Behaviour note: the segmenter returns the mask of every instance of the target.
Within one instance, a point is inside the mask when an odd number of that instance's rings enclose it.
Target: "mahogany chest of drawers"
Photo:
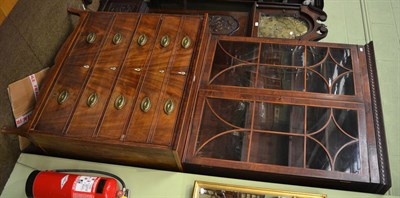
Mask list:
[[[196,60],[200,38],[204,32],[202,28],[206,16],[186,16],[154,14],[78,12],[81,22],[59,53],[51,76],[42,94],[29,127],[29,135],[36,144],[50,154],[61,154],[67,156],[118,163],[161,167],[165,169],[177,170],[181,169],[181,159],[185,134],[180,128],[182,115],[186,113],[188,94],[184,91],[191,88],[187,82],[193,71],[192,65]]]

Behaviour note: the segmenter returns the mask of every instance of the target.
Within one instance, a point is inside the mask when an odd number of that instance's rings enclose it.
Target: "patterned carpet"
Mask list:
[[[11,127],[15,126],[7,91],[8,84],[25,77],[40,70],[45,67],[51,67],[54,63],[54,58],[58,50],[78,21],[78,17],[67,14],[67,7],[81,8],[80,0],[43,0],[39,1],[29,0],[19,0],[12,11],[0,27],[0,72],[1,76],[0,81],[0,127],[6,126]],[[20,153],[18,139],[16,136],[0,134],[0,192],[2,191],[9,176]],[[92,9],[98,6],[98,1],[89,7]]]

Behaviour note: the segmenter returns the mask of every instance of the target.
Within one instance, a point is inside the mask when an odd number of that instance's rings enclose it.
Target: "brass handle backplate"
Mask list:
[[[161,39],[161,46],[166,47],[170,44],[170,37],[168,35],[164,35]]]
[[[191,40],[190,37],[186,36],[182,39],[182,40],[181,44],[183,48],[187,49],[188,48],[189,48],[191,44]]]
[[[122,41],[122,35],[120,33],[116,33],[113,38],[113,40],[112,40],[115,45],[117,45],[121,43]]]
[[[117,97],[114,104],[115,108],[118,110],[122,109],[125,105],[126,101],[124,96],[121,95]]]
[[[151,106],[151,101],[149,97],[145,97],[145,99],[144,97],[141,103],[141,106],[140,107],[143,112],[148,112],[150,110]]]
[[[140,46],[144,46],[147,42],[148,38],[147,38],[146,34],[141,34],[138,39],[138,43]]]
[[[63,104],[67,99],[69,95],[69,92],[67,90],[63,90],[59,95],[57,99],[57,101],[59,104]]]
[[[97,94],[97,93],[94,92],[88,97],[87,102],[88,107],[92,107],[98,102],[98,98],[99,98]]]
[[[169,115],[174,111],[175,107],[175,106],[174,102],[170,99],[169,99],[165,102],[164,107],[164,112],[168,115]]]
[[[95,42],[94,41],[96,40],[96,33],[92,32],[91,32],[87,35],[86,39],[87,43],[91,44]]]

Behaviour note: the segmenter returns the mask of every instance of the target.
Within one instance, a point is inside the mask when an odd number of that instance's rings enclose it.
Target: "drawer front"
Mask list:
[[[107,107],[103,121],[99,131],[97,137],[105,139],[122,139],[124,130],[127,126],[132,110],[133,105],[136,100],[138,88],[141,76],[143,72],[146,60],[151,51],[155,38],[151,35],[157,28],[159,20],[159,16],[150,16],[146,15],[139,18],[132,19],[130,18],[126,18],[129,22],[123,26],[131,29],[129,30],[132,34],[134,33],[133,37],[119,76]],[[138,39],[142,34],[146,34],[148,39],[147,44],[142,46],[138,44]],[[133,25],[133,20],[135,20],[135,25]],[[138,25],[136,30],[135,28],[137,23]]]
[[[71,114],[74,108],[76,102],[79,97],[80,90],[82,89],[84,82],[88,75],[89,70],[83,67],[75,67],[70,65],[66,65],[62,72],[56,84],[50,94],[49,94],[47,103],[37,124],[36,125],[35,129],[41,131],[61,134],[64,130],[65,125]]]
[[[175,16],[164,16],[162,19],[161,25],[147,70],[142,87],[139,94],[138,99],[135,105],[135,110],[131,119],[129,128],[128,128],[126,140],[131,141],[145,143],[151,143],[151,139],[155,123],[157,120],[157,115],[158,109],[162,108],[161,93],[163,85],[165,82],[166,78],[172,59],[173,54],[175,50],[179,28],[181,23],[181,17]],[[172,131],[168,132],[172,134]]]
[[[174,137],[176,125],[187,76],[190,72],[193,56],[202,21],[202,17],[151,14],[137,15],[122,13],[116,14],[103,13],[99,14],[90,14],[66,59],[45,107],[35,129],[43,131],[62,133],[72,137],[94,137],[102,139],[170,146]],[[68,98],[64,101],[59,102],[64,97]]]
[[[54,133],[63,133],[65,129],[67,121],[69,120],[87,78],[91,70],[91,66],[94,62],[96,57],[99,52],[105,36],[102,30],[108,28],[112,20],[112,15],[99,14],[88,16],[86,23],[81,32],[75,41],[75,43],[68,57],[66,58],[55,84],[47,99],[46,105],[44,107],[40,118],[35,127],[36,130]],[[96,33],[95,40],[91,43],[87,42],[89,33]]]
[[[108,68],[113,67],[118,67],[122,66],[122,64],[126,55],[127,49],[131,43],[132,37],[138,21],[138,15],[119,14],[115,16],[113,25],[108,35],[107,34],[107,39],[102,49],[101,55],[97,61],[96,67]]]
[[[182,27],[177,40],[177,49],[171,64],[165,85],[166,86],[163,91],[161,103],[158,112],[154,134],[152,137],[152,144],[162,144],[160,145],[170,144],[173,137],[181,103],[182,95],[184,91],[186,80],[193,57],[194,48],[196,45],[198,32],[201,28],[201,18],[187,16],[183,18]]]
[[[90,77],[86,86],[77,105],[75,112],[71,120],[69,127],[67,131],[68,136],[92,136],[99,122],[102,113],[109,97],[111,87],[118,71],[104,68],[94,68],[94,70]]]
[[[137,17],[123,17],[123,15],[117,15],[114,19],[113,24],[107,36],[92,73],[84,90],[71,121],[68,131],[68,136],[91,136],[95,133],[103,115],[104,110],[110,98],[110,94],[113,88],[115,82],[122,67],[125,56],[135,27],[137,22]]]

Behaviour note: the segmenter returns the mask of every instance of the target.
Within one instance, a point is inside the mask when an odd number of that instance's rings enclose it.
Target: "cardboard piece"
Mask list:
[[[41,83],[48,71],[48,68],[46,68],[36,73],[10,84],[8,87],[8,93],[11,104],[12,109],[15,120],[16,126],[19,127],[26,123],[28,120],[28,116],[31,114],[36,102],[36,98],[39,92],[39,88]]]
[[[15,82],[10,84],[7,89],[13,113],[15,120],[16,126],[19,127],[28,122],[28,118],[32,111],[36,103],[36,99],[39,92],[39,89],[43,80],[48,72],[49,67],[38,72]],[[30,145],[30,141],[26,138],[19,136],[19,146],[21,151],[28,147]]]

